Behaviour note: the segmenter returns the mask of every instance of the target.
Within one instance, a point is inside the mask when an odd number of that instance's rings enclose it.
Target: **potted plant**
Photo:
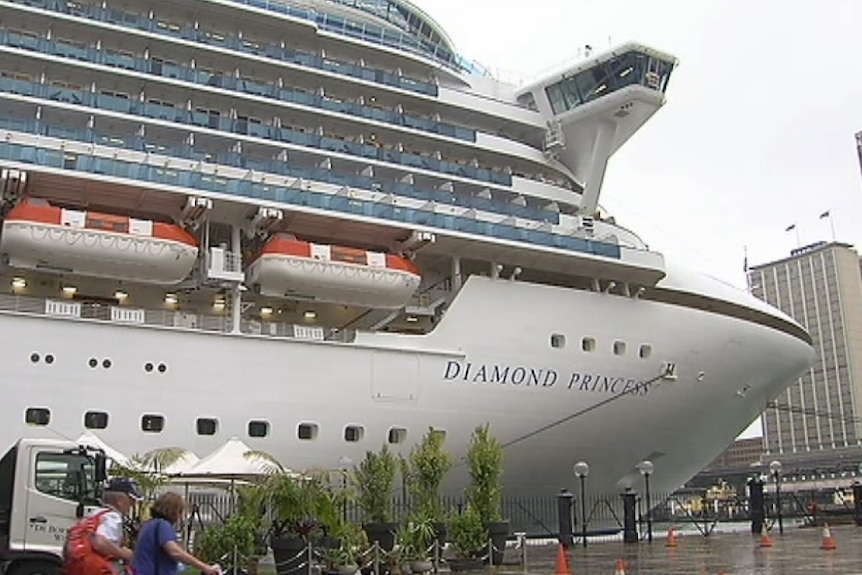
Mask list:
[[[494,547],[493,564],[498,565],[502,562],[504,549],[509,530],[509,522],[502,519],[502,494],[503,448],[499,441],[491,434],[488,423],[476,427],[471,436],[467,453],[470,481],[465,493],[469,507],[476,513],[489,533]]]
[[[267,478],[266,483],[274,515],[270,529],[270,543],[276,564],[278,575],[310,574],[311,565],[306,554],[309,545],[324,547],[324,536],[332,535],[333,527],[338,524],[338,508],[337,499],[321,475],[300,476],[287,472],[280,472]]]
[[[367,520],[363,527],[370,541],[376,542],[386,551],[390,551],[394,547],[397,524],[392,521],[393,516],[392,507],[393,488],[397,466],[397,459],[385,444],[379,452],[367,451],[364,459],[354,470],[352,480],[357,492],[357,503],[364,513]]]
[[[489,534],[479,515],[473,508],[469,506],[464,512],[451,518],[449,526],[449,538],[454,548],[455,558],[448,560],[451,571],[479,570],[483,562],[482,556],[486,553],[489,539]]]
[[[368,540],[364,531],[358,525],[346,523],[339,523],[333,534],[338,541],[338,546],[325,550],[323,555],[325,562],[325,571],[341,575],[354,575],[366,562],[366,555],[368,551]]]
[[[444,449],[445,433],[430,427],[422,439],[411,451],[408,460],[402,464],[402,472],[405,477],[413,502],[414,508],[418,516],[431,522],[436,531],[436,536],[441,545],[445,540],[445,517],[442,504],[441,485],[446,474],[451,468],[453,463],[451,454]]]
[[[418,513],[411,516],[403,527],[398,532],[398,543],[402,550],[402,560],[409,564],[411,573],[423,573],[433,570],[434,564],[431,560],[430,552],[435,542],[437,531],[431,516]]]

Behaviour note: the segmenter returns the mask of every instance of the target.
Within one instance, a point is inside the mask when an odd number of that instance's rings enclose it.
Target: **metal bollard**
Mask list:
[[[751,521],[751,532],[758,535],[762,534],[765,518],[764,482],[758,478],[753,478],[748,482],[749,494],[749,501]]]
[[[524,575],[528,574],[527,573],[527,551],[526,536],[526,532],[516,532],[515,534],[517,547],[520,551],[521,560],[522,568]]]
[[[567,548],[573,545],[574,521],[573,503],[574,495],[564,489],[557,496],[558,508],[559,543]]]
[[[624,509],[623,517],[624,519],[624,530],[623,537],[624,543],[638,543],[638,535],[635,510],[636,508],[636,493],[629,488],[622,494]]]

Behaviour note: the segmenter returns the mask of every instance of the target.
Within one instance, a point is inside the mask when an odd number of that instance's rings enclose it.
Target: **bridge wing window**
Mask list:
[[[591,101],[625,87],[633,85],[640,85],[662,92],[666,90],[670,74],[673,68],[674,63],[639,52],[629,52],[615,57],[608,61],[579,72],[545,88],[546,94],[554,114],[560,114],[584,103]]]

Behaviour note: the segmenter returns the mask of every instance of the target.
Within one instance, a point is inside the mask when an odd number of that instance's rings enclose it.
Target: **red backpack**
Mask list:
[[[100,523],[100,518],[111,510],[104,509],[91,516],[80,520],[67,530],[65,543],[63,549],[63,572],[67,575],[116,575],[118,571],[117,566],[113,558],[102,555],[95,550],[92,545],[92,539]]]

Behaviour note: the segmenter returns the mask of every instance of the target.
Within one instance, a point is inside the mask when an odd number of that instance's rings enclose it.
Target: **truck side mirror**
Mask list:
[[[95,453],[95,479],[97,484],[100,484],[107,480],[107,467],[106,458],[103,453]]]

